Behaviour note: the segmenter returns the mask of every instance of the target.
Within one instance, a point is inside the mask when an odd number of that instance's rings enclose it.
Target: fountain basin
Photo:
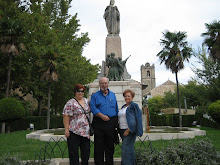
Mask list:
[[[179,128],[181,127],[160,126],[155,126],[150,128],[150,132],[149,133],[145,132],[144,133],[142,137],[137,137],[136,141],[141,140],[141,141],[148,140],[152,140],[150,141],[159,140],[163,140],[182,139],[192,139],[196,137],[194,136],[202,136],[206,135],[206,131],[202,130],[201,130],[198,128],[193,128],[185,127]],[[29,134],[26,135],[26,139],[37,139],[41,141],[50,141],[52,137],[54,140],[55,141],[65,141],[66,139],[67,138],[63,135],[57,134],[53,132],[64,132],[64,128],[58,128],[56,129],[46,129],[42,130],[34,131]],[[95,140],[94,139],[94,136],[91,136],[91,141]],[[164,131],[166,130],[171,130],[168,132]]]
[[[201,130],[198,128],[193,128],[185,127],[179,128],[181,127],[162,126],[152,126],[151,128],[150,126],[150,131],[149,133],[145,132],[143,136],[138,138],[143,141],[146,136],[147,136],[148,139],[152,141],[157,140],[164,140],[181,139],[192,139],[196,137],[194,136],[204,136],[206,135],[206,131],[205,130]]]

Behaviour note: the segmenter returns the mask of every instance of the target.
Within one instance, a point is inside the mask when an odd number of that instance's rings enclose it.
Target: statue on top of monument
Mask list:
[[[108,31],[108,34],[119,34],[120,30],[120,14],[118,9],[117,6],[114,5],[115,1],[114,0],[110,0],[110,5],[106,7],[105,11],[104,16],[103,16],[106,22],[106,26]]]

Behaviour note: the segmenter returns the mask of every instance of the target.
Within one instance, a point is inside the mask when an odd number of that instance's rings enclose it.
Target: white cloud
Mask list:
[[[142,0],[134,1],[126,0],[115,0],[115,4],[119,9],[121,17],[121,30],[120,35],[122,43],[122,54],[123,60],[130,55],[131,56],[127,62],[127,69],[133,79],[140,81],[140,66],[148,62],[155,65],[156,73],[156,86],[160,85],[169,79],[175,82],[175,75],[171,73],[171,71],[166,70],[164,64],[160,65],[160,61],[156,55],[162,48],[159,43],[159,42],[162,37],[162,32],[166,29],[170,31],[186,31],[188,36],[187,41],[195,48],[201,45],[203,39],[200,34],[206,31],[204,23],[211,23],[214,19],[220,20],[220,12],[219,8],[220,4],[220,0],[156,0],[152,1]],[[91,42],[84,49],[83,55],[90,59],[93,64],[101,64],[105,57],[105,39],[107,35],[107,31],[105,25],[105,21],[103,18],[104,10],[111,0],[72,0],[72,7],[70,12],[71,16],[78,12],[78,19],[80,20],[81,28],[81,32],[88,32]],[[180,83],[187,83],[190,78],[194,76],[194,74],[191,70],[192,64],[190,63],[195,63],[195,59],[192,58],[189,64],[185,64],[186,68],[178,74]]]

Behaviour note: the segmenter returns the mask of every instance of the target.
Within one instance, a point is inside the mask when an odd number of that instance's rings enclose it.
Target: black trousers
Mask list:
[[[73,133],[74,132],[70,131],[70,135],[67,139],[69,155],[69,159],[70,165],[79,165],[79,149],[80,147],[82,165],[88,165],[88,162],[90,154],[90,139],[78,135]]]
[[[114,144],[114,132],[116,124],[116,117],[114,117],[110,118],[110,121],[104,121],[101,119],[97,117],[94,117],[93,120],[93,124],[95,132],[94,135],[94,153],[95,165],[113,165]],[[104,156],[106,160],[105,164],[104,162]]]

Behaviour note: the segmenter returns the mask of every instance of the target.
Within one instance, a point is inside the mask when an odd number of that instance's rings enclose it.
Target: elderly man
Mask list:
[[[100,90],[95,93],[91,96],[90,107],[92,112],[94,116],[93,121],[93,125],[95,130],[94,137],[94,154],[95,164],[98,165],[113,165],[114,143],[113,141],[114,137],[114,132],[116,125],[117,118],[118,112],[118,107],[116,97],[114,93],[108,89],[109,80],[105,77],[102,77],[99,81]],[[104,156],[106,160],[106,163],[104,163]]]

